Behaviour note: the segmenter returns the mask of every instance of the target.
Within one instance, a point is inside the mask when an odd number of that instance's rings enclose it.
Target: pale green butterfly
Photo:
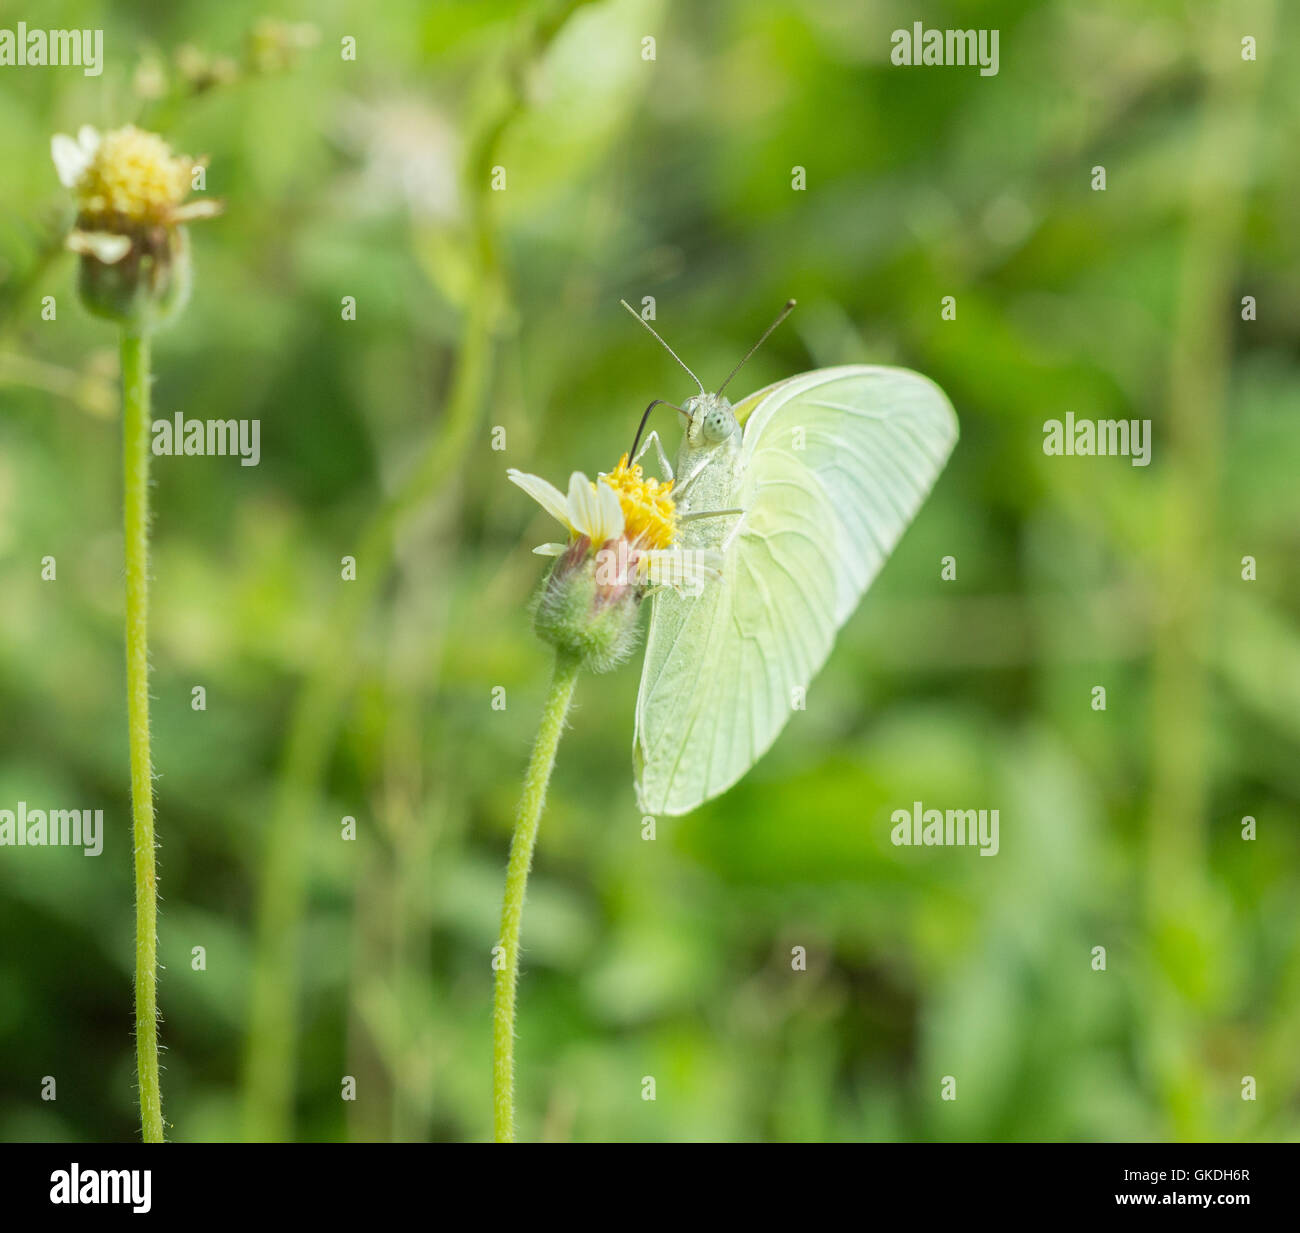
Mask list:
[[[732,786],[769,749],[827,658],[838,630],[851,615],[931,489],[958,438],[957,418],[947,397],[931,380],[905,369],[849,364],[803,373],[767,387],[732,407],[721,390],[795,305],[792,300],[715,394],[711,394],[647,322],[625,304],[701,387],[679,410],[689,421],[674,471],[653,431],[634,459],[654,445],[665,478],[673,478],[683,549],[713,549],[721,552],[722,577],[692,597],[666,588],[655,592],[636,711],[634,763],[638,804],[646,814],[682,815]]]

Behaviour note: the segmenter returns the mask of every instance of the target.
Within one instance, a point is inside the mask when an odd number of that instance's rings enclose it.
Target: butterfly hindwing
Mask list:
[[[932,382],[908,370],[846,365],[802,374],[757,392],[734,409],[745,430],[735,502],[745,513],[726,550],[722,578],[694,599],[663,591],[655,599],[637,709],[634,755],[639,800],[645,813],[682,814],[729,787],[770,747],[831,650],[835,634],[856,606],[926,497],[957,439],[957,422],[947,398]]]

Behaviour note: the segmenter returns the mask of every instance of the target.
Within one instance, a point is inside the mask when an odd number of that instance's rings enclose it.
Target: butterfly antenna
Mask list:
[[[702,395],[706,393],[703,385],[698,378],[663,339],[626,300],[619,300],[623,307],[650,332],[697,384]]]
[[[745,364],[773,332],[785,319],[796,306],[796,300],[792,298],[788,300],[776,318],[769,326],[724,381],[717,391],[719,395]]]

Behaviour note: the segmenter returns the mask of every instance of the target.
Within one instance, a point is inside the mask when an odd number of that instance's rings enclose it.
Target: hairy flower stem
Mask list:
[[[494,1136],[497,1143],[514,1141],[514,1050],[516,999],[521,915],[541,816],[561,734],[572,698],[580,664],[578,656],[559,650],[537,738],[526,774],[508,860],[499,944],[500,965],[496,970],[493,1015],[493,1060]]]
[[[121,341],[121,366],[123,386],[124,468],[124,516],[126,595],[125,640],[136,903],[136,958],[135,991],[136,1045],[142,1133],[145,1142],[163,1142],[159,1071],[156,984],[157,958],[157,888],[148,688],[148,495],[150,444],[150,344],[147,332],[124,329]]]
[[[362,536],[357,559],[363,566],[315,659],[315,666],[298,695],[289,724],[278,791],[260,874],[258,938],[252,979],[250,1022],[244,1072],[246,1136],[254,1141],[280,1141],[292,1135],[302,922],[306,906],[307,832],[344,709],[355,682],[346,667],[364,622],[389,577],[398,534],[416,514],[441,507],[455,491],[453,480],[473,445],[493,376],[492,360],[504,295],[497,226],[492,209],[491,170],[513,122],[524,112],[531,66],[540,62],[572,13],[593,0],[553,0],[491,76],[504,78],[506,89],[485,115],[469,145],[466,166],[470,231],[467,248],[473,260],[475,292],[469,304],[454,376],[441,421],[403,483],[375,512]]]

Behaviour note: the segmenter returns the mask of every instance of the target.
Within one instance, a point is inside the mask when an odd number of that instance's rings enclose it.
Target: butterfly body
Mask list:
[[[699,517],[704,514],[732,508],[739,479],[743,437],[731,403],[716,394],[687,399],[684,409],[692,417],[676,459],[675,501],[679,514],[687,516],[682,526],[681,541],[683,548],[721,548],[732,531],[735,517]]]
[[[683,814],[733,785],[773,743],[829,654],[838,628],[847,620],[923,501],[957,439],[957,422],[946,396],[931,381],[907,370],[851,365],[805,373],[761,390],[734,407],[719,395],[701,394],[684,405],[690,421],[677,458],[675,489],[682,547],[721,550],[723,575],[695,596],[663,590],[655,595],[637,706],[634,756],[637,796],[643,813]]]

